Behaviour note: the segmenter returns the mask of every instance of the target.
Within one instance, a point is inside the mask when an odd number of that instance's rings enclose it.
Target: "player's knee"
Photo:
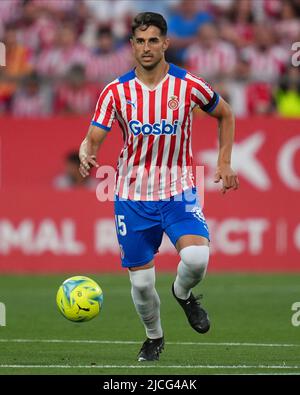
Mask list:
[[[155,285],[155,277],[154,268],[149,269],[136,271],[129,271],[129,274],[132,287],[134,291],[139,293],[140,294],[145,296],[149,294],[154,293],[153,292]]]
[[[146,296],[152,294],[154,289],[154,285],[151,283],[144,283],[146,282],[140,283],[135,283],[131,282],[132,284],[132,288],[133,288],[135,292],[137,292],[142,296]]]
[[[209,260],[209,247],[207,246],[200,246],[197,245],[193,246],[189,246],[184,248],[180,251],[180,255],[181,259],[184,263],[187,266],[192,270],[196,270],[203,271],[207,268]]]

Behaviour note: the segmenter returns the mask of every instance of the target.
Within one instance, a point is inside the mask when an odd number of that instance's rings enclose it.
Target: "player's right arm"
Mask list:
[[[231,155],[234,139],[234,131],[235,125],[233,113],[228,103],[218,95],[208,83],[201,78],[188,74],[187,78],[192,81],[193,85],[192,92],[192,101],[210,115],[218,119],[219,123],[219,150],[216,175],[215,178],[215,182],[222,180],[223,185],[221,189],[223,193],[230,189],[236,190],[239,186],[239,182],[238,177],[231,167]]]
[[[98,100],[93,118],[87,134],[84,140],[82,141],[79,152],[80,164],[79,170],[82,176],[85,177],[89,175],[90,169],[92,167],[99,167],[97,160],[97,154],[100,147],[111,128],[115,115],[115,111],[114,100],[111,88],[113,83],[107,86],[101,93]]]
[[[107,131],[96,126],[91,125],[85,138],[82,142],[80,148],[79,152],[80,164],[79,170],[81,175],[85,177],[89,175],[90,169],[92,167],[100,167],[96,160],[99,149],[101,145],[105,139],[107,135]]]

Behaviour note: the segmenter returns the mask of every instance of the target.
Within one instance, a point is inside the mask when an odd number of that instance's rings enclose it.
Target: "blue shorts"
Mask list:
[[[134,201],[121,198],[115,196],[115,216],[117,235],[121,253],[122,267],[132,267],[143,266],[152,260],[162,241],[163,231],[167,234],[174,246],[179,238],[184,235],[198,235],[209,239],[209,234],[208,227],[202,212],[196,188],[191,188],[183,192],[167,199],[156,201]]]

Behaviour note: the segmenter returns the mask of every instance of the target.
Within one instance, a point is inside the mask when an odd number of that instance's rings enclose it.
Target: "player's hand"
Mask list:
[[[229,189],[236,190],[239,188],[239,182],[237,174],[233,171],[230,165],[220,165],[222,166],[218,166],[217,170],[216,170],[214,182],[217,183],[221,181],[219,180],[222,180],[223,184],[221,191],[224,195]]]
[[[96,156],[94,155],[88,155],[85,153],[80,153],[79,157],[81,162],[79,167],[79,171],[82,176],[82,177],[86,178],[85,177],[89,176],[91,167],[95,167],[98,168],[99,166],[99,165],[96,160]]]

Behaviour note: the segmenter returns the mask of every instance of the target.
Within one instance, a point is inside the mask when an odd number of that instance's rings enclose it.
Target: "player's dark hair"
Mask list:
[[[161,14],[150,12],[142,12],[144,13],[139,13],[134,19],[131,27],[132,33],[133,36],[135,34],[135,30],[138,28],[143,31],[148,29],[149,26],[155,26],[160,29],[161,33],[161,35],[166,36],[167,32],[167,23],[163,16]]]

